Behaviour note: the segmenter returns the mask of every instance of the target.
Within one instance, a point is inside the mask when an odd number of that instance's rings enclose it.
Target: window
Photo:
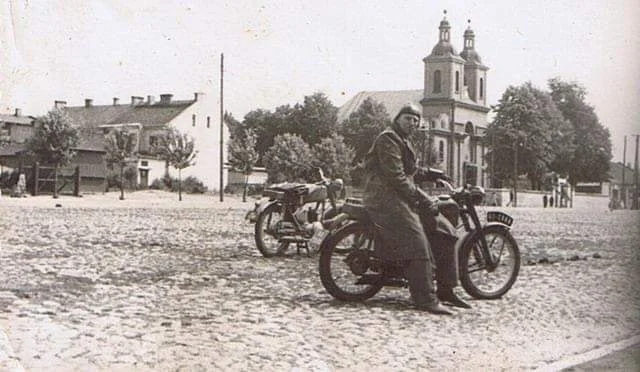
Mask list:
[[[470,162],[472,163],[476,163],[477,159],[476,158],[476,146],[475,141],[471,140],[469,142],[469,150]]]
[[[440,93],[441,91],[441,71],[439,70],[437,70],[434,72],[433,93]]]
[[[479,94],[480,98],[483,98],[484,94],[484,82],[483,78],[480,78],[479,90]]]
[[[459,79],[460,81],[459,76],[459,71],[456,71],[455,74],[455,92],[458,93],[459,93]]]
[[[150,136],[149,139],[149,145],[150,147],[154,147],[154,146],[158,145],[159,141],[157,136]]]
[[[196,123],[196,116],[194,113],[192,116],[192,126],[195,127]]]
[[[438,162],[441,163],[444,161],[444,141],[442,140],[439,141],[438,156]]]
[[[207,120],[206,118],[207,122],[206,127],[209,128],[210,128],[210,116],[207,116]]]
[[[141,160],[141,166],[145,166],[145,167],[149,165],[147,160]]]

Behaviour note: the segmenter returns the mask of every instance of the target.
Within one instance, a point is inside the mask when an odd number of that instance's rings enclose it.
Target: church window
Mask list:
[[[483,78],[480,78],[479,91],[480,98],[483,98],[484,96],[484,82]]]
[[[441,72],[440,70],[436,70],[434,73],[433,93],[440,93],[441,91]]]
[[[459,71],[456,71],[455,74],[455,92],[458,93],[459,93],[459,85],[460,81],[459,77]]]
[[[195,127],[196,125],[196,116],[194,113],[192,116],[192,126]]]
[[[206,123],[207,128],[210,128],[210,116],[207,116],[207,125]]]
[[[444,141],[442,140],[439,141],[438,156],[438,160],[441,164],[444,160]]]

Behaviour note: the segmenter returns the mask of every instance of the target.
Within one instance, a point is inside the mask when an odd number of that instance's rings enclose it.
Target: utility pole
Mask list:
[[[518,168],[518,145],[516,140],[514,143],[514,164],[513,185],[513,195],[512,206],[515,207],[517,206],[517,190]]]
[[[624,205],[625,208],[628,208],[626,193],[625,182],[626,161],[627,143],[627,137],[625,134],[624,138],[623,153],[623,161],[622,176],[621,195],[622,201]]]
[[[634,192],[633,209],[640,209],[638,204],[640,195],[639,191],[639,174],[638,170],[639,164],[638,165],[639,159],[639,150],[640,138],[640,134],[636,134],[636,142],[635,157],[634,174],[635,178],[634,183],[635,190]]]
[[[224,202],[224,182],[223,178],[224,174],[224,142],[223,138],[224,128],[224,116],[223,93],[223,87],[224,65],[224,55],[225,54],[221,53],[220,68],[220,176],[219,184],[220,190],[219,192],[220,196],[220,202]]]

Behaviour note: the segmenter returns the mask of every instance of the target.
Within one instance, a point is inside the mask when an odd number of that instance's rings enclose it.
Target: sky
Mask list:
[[[51,109],[55,100],[63,100],[72,106],[81,106],[88,97],[95,105],[111,104],[114,96],[127,103],[131,97],[174,93],[174,99],[191,99],[196,91],[220,97],[221,57],[224,53],[224,109],[241,120],[247,112],[259,108],[272,110],[281,105],[302,102],[305,96],[322,91],[338,107],[360,91],[423,89],[423,60],[438,41],[438,27],[445,14],[451,25],[451,39],[458,52],[462,51],[463,32],[469,25],[475,32],[476,49],[488,67],[487,98],[490,105],[496,104],[507,87],[529,81],[545,90],[549,79],[555,77],[582,85],[602,124],[610,130],[615,161],[622,161],[624,136],[628,136],[626,162],[633,162],[636,138],[631,135],[640,133],[640,12],[640,0],[566,0],[420,1],[328,0],[324,1],[194,0],[1,0],[0,5],[0,113],[10,114],[20,107],[24,115],[41,115]]]

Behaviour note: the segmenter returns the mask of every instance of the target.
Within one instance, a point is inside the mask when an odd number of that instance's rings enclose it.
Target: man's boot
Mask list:
[[[453,313],[441,305],[435,293],[433,279],[431,263],[426,260],[409,260],[404,267],[404,272],[408,282],[411,295],[417,309],[427,311],[434,314],[452,315]]]
[[[453,289],[457,286],[458,281],[457,264],[455,246],[457,237],[436,232],[430,237],[431,247],[437,267],[436,271],[437,293],[437,298],[441,301],[452,305],[456,307],[465,308],[472,308],[469,304],[457,296]]]
[[[444,303],[448,303],[456,307],[465,308],[471,308],[471,305],[470,305],[459,297],[457,295],[452,288],[438,288],[437,293],[437,298]]]

